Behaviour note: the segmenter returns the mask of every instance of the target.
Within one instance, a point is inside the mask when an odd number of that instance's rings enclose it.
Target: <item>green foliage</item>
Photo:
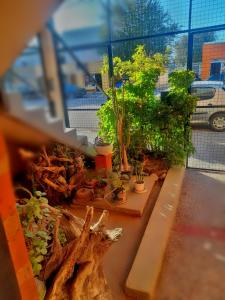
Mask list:
[[[142,183],[144,178],[143,167],[143,163],[138,161],[135,161],[135,166],[136,182],[138,183]]]
[[[171,74],[169,78],[170,92],[159,99],[154,95],[156,84],[160,75],[165,71],[164,66],[168,57],[159,54],[149,57],[146,53],[143,46],[138,46],[131,60],[123,61],[117,57],[114,59],[115,81],[118,81],[125,77],[129,79],[119,88],[109,90],[110,99],[104,104],[98,112],[100,123],[100,130],[99,135],[106,141],[114,144],[115,148],[117,144],[117,129],[116,127],[117,117],[122,111],[123,119],[123,130],[124,142],[128,150],[129,160],[137,153],[147,149],[151,150],[165,159],[169,165],[182,164],[187,155],[193,151],[189,121],[190,114],[194,111],[196,104],[196,98],[189,94],[188,90],[194,78],[194,73],[190,71],[178,70]],[[105,65],[105,72],[107,70]]]
[[[122,188],[123,184],[123,183],[120,178],[118,174],[119,173],[111,172],[113,173],[109,174],[109,182],[112,190]]]
[[[163,95],[155,108],[152,112],[152,134],[151,147],[159,155],[164,157],[169,165],[183,164],[186,157],[194,151],[191,140],[191,130],[189,122],[190,116],[195,110],[197,98],[190,95],[188,91],[192,82],[194,79],[194,74],[192,71],[178,70],[171,74],[169,78],[170,90],[164,97]]]
[[[33,196],[28,189],[22,188],[18,188],[28,193],[30,197],[28,198],[24,198],[23,201],[24,205],[18,205],[17,207],[20,217],[22,225],[24,232],[25,238],[34,275],[37,276],[39,275],[42,268],[42,263],[46,256],[48,252],[49,241],[51,240],[51,236],[44,226],[41,225],[42,221],[44,217],[48,217],[49,213],[48,209],[42,209],[40,204],[47,204],[48,202],[47,198],[44,197],[46,194],[39,191],[36,191]]]
[[[116,144],[116,122],[118,114],[122,112],[124,119],[124,132],[123,132],[125,144],[130,148],[135,147],[142,144],[143,147],[147,147],[142,143],[148,143],[146,135],[146,129],[149,133],[149,118],[152,109],[157,101],[154,96],[155,86],[159,76],[164,70],[164,64],[167,58],[159,53],[151,57],[147,56],[144,46],[138,46],[130,61],[123,61],[117,57],[114,60],[115,81],[121,81],[124,77],[130,79],[125,82],[121,88],[109,90],[108,94],[111,96],[110,100],[105,103],[98,112],[98,114],[100,121],[100,130],[99,134],[103,139],[105,141]],[[116,98],[116,107],[112,97]],[[103,70],[107,71],[106,65]]]
[[[181,90],[183,91],[187,94],[190,87],[195,77],[194,73],[192,71],[180,70],[176,70],[176,71],[171,74],[170,74],[169,78],[170,90],[175,93],[178,92],[179,95]]]
[[[59,229],[59,236],[58,237],[61,245],[63,246],[67,243],[67,239],[64,231],[60,228]]]

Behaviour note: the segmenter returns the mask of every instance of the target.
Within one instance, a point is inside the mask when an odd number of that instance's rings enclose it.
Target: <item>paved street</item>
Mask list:
[[[188,161],[188,166],[190,167],[207,169],[220,170],[225,171],[225,132],[215,132],[208,129],[206,125],[200,126],[193,126],[192,137],[193,143],[196,150],[193,156],[190,157]]]
[[[95,92],[93,93],[89,93],[85,94],[82,98],[67,98],[66,101],[66,105],[68,109],[99,109],[101,105],[105,103],[107,97],[100,92]],[[48,102],[47,98],[23,98],[23,103],[25,107],[29,108],[36,107],[40,107],[47,106]]]

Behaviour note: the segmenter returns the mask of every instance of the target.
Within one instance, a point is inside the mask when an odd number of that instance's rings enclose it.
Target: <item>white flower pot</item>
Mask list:
[[[100,145],[102,146],[95,145],[95,149],[97,153],[97,154],[102,155],[107,155],[112,153],[113,151],[113,146],[112,144],[108,144],[106,145]]]
[[[134,187],[136,192],[143,192],[145,190],[145,186],[144,181],[140,183],[136,182],[134,183]]]

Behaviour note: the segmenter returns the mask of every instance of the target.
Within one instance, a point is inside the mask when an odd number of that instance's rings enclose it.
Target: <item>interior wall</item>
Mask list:
[[[3,300],[10,300],[8,299],[17,300],[21,300],[20,295],[16,280],[16,278],[12,263],[10,259],[10,257],[6,239],[1,219],[0,220],[0,264],[1,268],[0,277],[0,299]]]
[[[63,0],[19,0],[15,1],[9,0],[0,0],[0,46],[0,76],[2,76],[12,64],[16,58],[20,53],[26,46],[30,39],[38,32],[39,32],[45,23]]]

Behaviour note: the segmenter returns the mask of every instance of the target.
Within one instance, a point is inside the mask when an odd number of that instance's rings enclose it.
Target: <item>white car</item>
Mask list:
[[[192,122],[204,122],[209,124],[211,129],[217,131],[225,131],[225,84],[221,81],[194,81],[191,88],[191,93],[199,98],[195,112],[192,116]]]

